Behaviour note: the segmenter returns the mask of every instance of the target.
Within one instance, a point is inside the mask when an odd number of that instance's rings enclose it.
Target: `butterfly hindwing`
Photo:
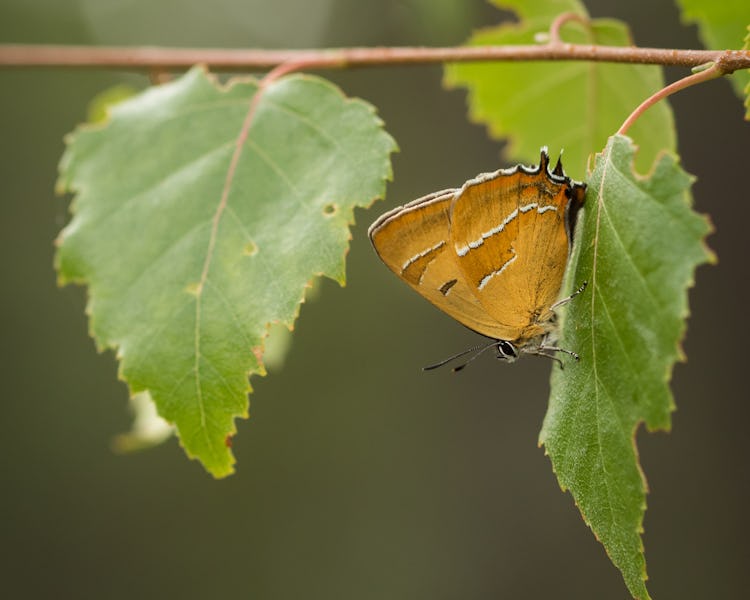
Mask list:
[[[449,218],[451,203],[457,190],[450,189],[434,193],[397,208],[383,215],[370,227],[369,234],[378,255],[392,271],[433,304],[466,326],[488,337],[506,339],[510,332],[488,314],[468,284],[456,261],[455,253],[449,245],[450,225]]]
[[[466,183],[453,200],[451,212],[451,241],[460,268],[487,314],[514,331],[511,340],[525,340],[541,334],[552,317],[550,308],[557,298],[561,286],[569,251],[569,237],[566,219],[571,185],[565,178],[548,174],[545,154],[538,169],[519,168],[482,175]]]

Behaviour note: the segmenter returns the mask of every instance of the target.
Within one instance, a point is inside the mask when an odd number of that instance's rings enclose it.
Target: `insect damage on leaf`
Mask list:
[[[234,458],[225,441],[236,433],[235,418],[248,416],[248,375],[264,373],[262,349],[269,323],[293,324],[309,280],[321,274],[342,282],[354,206],[367,206],[384,194],[385,182],[391,177],[390,156],[396,146],[369,104],[344,97],[336,87],[321,78],[300,75],[281,78],[265,89],[246,132],[242,128],[259,87],[255,79],[238,79],[223,88],[198,67],[175,81],[153,88],[114,107],[106,125],[82,127],[71,136],[60,168],[60,189],[74,192],[73,218],[60,237],[56,261],[61,283],[78,282],[88,285],[91,330],[100,348],[116,348],[121,374],[133,393],[148,391],[162,417],[175,425],[184,450],[218,477],[232,473]],[[335,201],[343,218],[325,216],[325,206]]]

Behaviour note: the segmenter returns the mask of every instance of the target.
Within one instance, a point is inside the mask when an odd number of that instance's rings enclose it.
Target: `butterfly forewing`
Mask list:
[[[505,339],[509,331],[490,316],[466,281],[455,260],[455,254],[449,244],[449,215],[452,198],[458,190],[451,189],[431,194],[384,214],[370,227],[369,236],[379,256],[390,269],[428,300],[458,321],[477,332],[492,338]]]

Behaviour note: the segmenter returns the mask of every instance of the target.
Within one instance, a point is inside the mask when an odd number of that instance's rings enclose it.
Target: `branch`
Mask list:
[[[269,69],[287,63],[303,64],[310,69],[326,69],[382,65],[402,65],[476,61],[589,61],[669,65],[695,67],[715,62],[723,74],[750,67],[750,51],[742,50],[716,51],[604,46],[565,43],[554,37],[547,44],[520,46],[483,46],[438,48],[416,47],[384,47],[311,50],[272,50],[248,49],[66,46],[54,45],[0,45],[0,67],[52,67],[125,69],[129,70],[184,69],[198,63],[204,64],[215,70]]]

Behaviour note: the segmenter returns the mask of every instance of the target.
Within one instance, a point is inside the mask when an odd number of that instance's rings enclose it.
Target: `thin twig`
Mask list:
[[[670,65],[694,67],[711,62],[721,62],[724,74],[750,67],[750,51],[742,50],[715,51],[703,50],[601,46],[586,44],[571,44],[558,41],[541,45],[453,47],[443,48],[409,47],[385,47],[308,50],[282,50],[191,48],[67,46],[49,45],[0,45],[0,67],[54,67],[147,70],[156,68],[182,70],[200,62],[215,70],[270,69],[285,63],[304,63],[311,69],[325,69],[382,65],[399,65],[478,61],[556,61],[567,60]]]
[[[670,95],[696,84],[705,82],[722,76],[724,73],[723,67],[718,63],[714,63],[709,67],[701,71],[681,79],[661,89],[643,102],[631,113],[618,130],[618,134],[625,135],[630,126],[650,107]]]

